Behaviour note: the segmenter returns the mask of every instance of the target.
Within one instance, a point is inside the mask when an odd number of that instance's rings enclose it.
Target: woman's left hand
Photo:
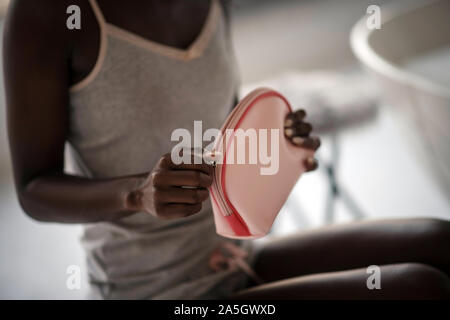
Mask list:
[[[291,142],[293,144],[299,147],[310,149],[316,151],[320,146],[320,140],[318,137],[310,136],[312,129],[313,129],[311,124],[303,121],[307,113],[301,109],[287,115],[285,119],[284,127],[284,131],[285,135]],[[318,163],[316,159],[312,157],[305,159],[305,164],[307,171],[313,171],[318,167]]]

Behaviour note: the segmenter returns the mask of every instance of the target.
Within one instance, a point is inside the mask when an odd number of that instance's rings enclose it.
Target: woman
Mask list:
[[[448,254],[450,241],[449,222],[426,219],[371,222],[327,228],[272,242],[255,252],[249,242],[233,242],[250,253],[248,260],[266,284],[257,286],[239,269],[222,259],[222,269],[211,270],[210,261],[223,239],[215,234],[207,188],[212,182],[212,169],[208,164],[174,165],[167,154],[170,150],[170,132],[176,128],[192,128],[193,120],[202,119],[204,128],[218,128],[235,102],[238,84],[229,32],[228,2],[216,0],[125,1],[87,0],[35,1],[17,0],[12,2],[5,26],[4,57],[9,136],[18,198],[23,209],[30,217],[42,221],[85,224],[84,240],[93,297],[107,299],[190,298],[446,298],[449,294],[450,258]],[[286,137],[299,147],[317,149],[320,140],[310,136],[311,126],[303,121],[305,113],[299,110],[286,118]],[[382,290],[368,290],[366,267],[375,264],[381,266]],[[66,8],[74,4],[81,8],[81,30],[66,28]],[[70,154],[77,170],[74,176],[64,172],[64,146],[67,141],[71,145]],[[309,171],[318,166],[313,158],[304,163]]]

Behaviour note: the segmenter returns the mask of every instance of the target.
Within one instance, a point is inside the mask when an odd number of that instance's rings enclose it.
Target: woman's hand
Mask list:
[[[137,211],[144,211],[149,213],[156,217],[163,219],[172,219],[186,217],[199,212],[202,207],[202,202],[208,198],[209,194],[207,189],[212,183],[213,167],[203,162],[202,164],[195,164],[191,161],[192,164],[181,164],[177,165],[173,163],[170,153],[163,155],[146,179],[136,190],[130,194],[130,198],[131,206]]]
[[[317,137],[310,136],[312,129],[312,125],[309,123],[303,121],[307,113],[301,109],[287,115],[285,119],[284,129],[285,135],[294,145],[304,148],[310,149],[316,151],[320,146],[320,139]],[[311,171],[315,170],[318,166],[317,160],[312,157],[306,159],[305,164],[307,171]]]

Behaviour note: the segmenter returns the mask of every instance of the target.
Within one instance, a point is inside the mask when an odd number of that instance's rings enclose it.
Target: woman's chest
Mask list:
[[[192,44],[201,32],[207,18],[211,0],[194,0],[186,1],[182,0],[162,1],[151,0],[147,1],[134,0],[128,1],[115,1],[97,0],[96,3],[107,24],[112,24],[143,38],[170,47],[181,49],[186,49]],[[87,77],[95,66],[100,48],[101,30],[91,6],[87,2],[81,7],[82,17],[82,28],[74,38],[74,45],[71,62],[71,81],[72,85]]]

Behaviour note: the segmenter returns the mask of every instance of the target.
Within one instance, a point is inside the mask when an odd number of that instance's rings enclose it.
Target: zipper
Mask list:
[[[219,185],[216,181],[215,184],[215,188],[216,192],[214,193],[219,197],[215,198],[219,201],[216,202],[222,207],[221,209],[222,214],[226,217],[227,216],[231,216],[233,213],[232,209],[229,207],[224,197],[223,193],[218,190],[220,190]]]
[[[246,96],[243,100],[241,100],[230,115],[222,128],[222,140],[221,144],[224,145],[226,151],[227,145],[227,141],[223,142],[223,139],[227,139],[224,134],[226,129],[234,129],[235,126],[229,127],[235,119],[239,119],[242,114],[244,113],[247,108],[243,108],[240,106],[247,105],[248,107],[248,102],[253,100],[257,96],[265,92],[270,91],[270,89],[262,88],[254,90],[251,94]],[[225,217],[233,215],[233,210],[230,208],[220,187],[221,177],[221,170],[214,169],[215,178],[213,183],[215,188],[213,190],[214,194],[217,195],[216,200],[217,204],[222,208],[221,212]],[[217,151],[213,148],[212,152],[213,154]],[[226,152],[221,155],[226,157]]]
[[[220,166],[215,168],[213,185],[210,189],[214,200],[217,206],[219,207],[222,214],[228,221],[229,225],[237,236],[252,236],[245,222],[240,215],[231,208],[229,204],[222,188],[222,178],[223,162]],[[235,130],[236,125],[238,124],[241,118],[251,104],[250,102],[262,94],[273,91],[273,90],[266,88],[259,88],[250,93],[242,100],[237,105],[227,119],[221,129],[222,136],[219,144],[215,146],[212,151],[213,155],[216,151],[217,147],[222,147],[223,154],[222,155],[222,161],[227,161],[226,159],[228,144],[225,133],[227,129]]]

